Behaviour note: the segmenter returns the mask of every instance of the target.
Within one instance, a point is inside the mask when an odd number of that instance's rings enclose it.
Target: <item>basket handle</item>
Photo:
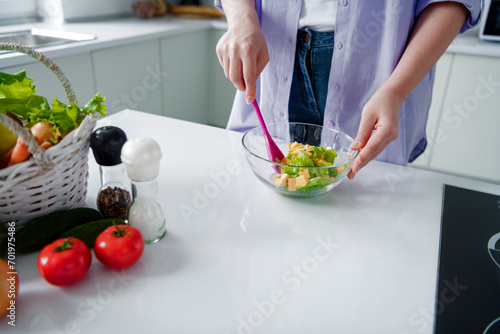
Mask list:
[[[20,138],[25,142],[28,147],[29,152],[31,152],[37,164],[40,165],[47,162],[45,158],[44,152],[38,144],[34,137],[29,130],[23,127],[10,117],[4,114],[0,113],[0,122],[7,126],[10,129]]]
[[[76,96],[70,82],[64,73],[57,64],[54,63],[51,59],[47,57],[42,53],[31,48],[27,46],[14,43],[6,43],[2,42],[0,45],[0,50],[12,51],[16,51],[30,56],[40,61],[52,71],[57,77],[62,84],[70,104],[77,102]]]

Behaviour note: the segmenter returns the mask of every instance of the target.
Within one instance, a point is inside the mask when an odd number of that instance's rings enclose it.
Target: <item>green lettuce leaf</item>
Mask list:
[[[336,169],[334,168],[324,168],[320,169],[310,169],[309,171],[311,178],[318,177],[330,177],[332,173],[335,173]],[[325,166],[329,166],[332,164],[328,163],[317,163],[318,168],[319,167]]]
[[[324,147],[319,146],[319,147],[314,146],[307,149],[307,152],[309,152],[313,155],[310,156],[311,159],[315,159],[324,157],[326,150]]]
[[[302,187],[296,187],[296,191],[299,192],[307,192],[321,188],[334,182],[330,178],[326,177],[316,177],[310,179],[306,186]]]
[[[289,160],[288,165],[292,166],[309,167],[314,167],[314,163],[309,157],[306,153],[305,151],[300,151],[298,154]],[[293,177],[299,174],[303,169],[301,168],[287,167],[283,167],[282,169],[282,173],[285,173]]]
[[[50,115],[47,122],[51,123],[55,125],[64,132],[66,131],[76,124],[77,124],[77,116],[79,112],[78,107],[74,104],[67,105],[57,100],[55,97],[51,105],[53,106],[50,111]]]
[[[26,73],[24,70],[16,74],[11,74],[0,72],[0,98],[7,98],[20,99],[24,100],[34,95],[36,90],[36,86],[31,84],[34,79],[26,78]]]
[[[8,111],[12,112],[22,119],[26,119],[30,110],[28,106],[32,97],[35,96],[36,86],[31,84],[33,80],[26,77],[26,71],[22,71],[16,74],[11,74],[0,72],[0,112],[5,113]]]
[[[64,133],[77,127],[86,116],[91,113],[98,113],[104,117],[106,113],[106,109],[103,103],[106,100],[98,93],[84,107],[78,107],[77,103],[67,104],[61,102],[55,97],[50,105],[46,98],[41,96],[35,95],[36,85],[32,85],[33,79],[26,78],[26,73],[24,70],[16,74],[0,73],[0,112],[5,113],[9,111],[13,113],[29,126],[44,121],[53,125],[56,129]]]
[[[104,117],[106,113],[106,109],[104,105],[102,104],[106,99],[103,97],[101,97],[99,91],[93,98],[93,99],[86,104],[82,109],[81,107],[81,113],[88,115],[90,113],[100,113],[102,117]]]
[[[335,159],[337,156],[337,154],[335,150],[333,149],[329,149],[325,150],[325,156],[324,160],[325,160],[330,163],[333,164]]]

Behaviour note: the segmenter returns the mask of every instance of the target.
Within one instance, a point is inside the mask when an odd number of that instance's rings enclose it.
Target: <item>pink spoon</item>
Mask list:
[[[257,103],[256,99],[254,99],[253,104],[255,110],[263,131],[264,137],[266,142],[266,146],[269,160],[271,161],[280,163],[283,158],[285,157],[277,145],[272,138],[268,131],[263,118],[259,107]],[[275,170],[279,173],[279,169],[278,166],[275,166]]]

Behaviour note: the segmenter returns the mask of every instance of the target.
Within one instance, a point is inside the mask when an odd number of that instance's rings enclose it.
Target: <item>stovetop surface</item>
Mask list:
[[[472,333],[487,334],[500,333],[500,196],[474,191],[453,186],[444,185],[438,280],[438,286],[436,298],[436,317],[435,334],[461,333],[474,334]]]

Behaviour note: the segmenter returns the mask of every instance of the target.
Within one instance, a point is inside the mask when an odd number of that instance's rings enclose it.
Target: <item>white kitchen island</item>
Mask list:
[[[373,334],[433,333],[443,183],[500,195],[500,186],[442,174],[373,161],[359,173],[353,181],[347,180],[325,196],[307,199],[288,198],[274,192],[259,182],[246,163],[241,142],[242,134],[217,128],[129,110],[125,110],[99,121],[98,126],[113,125],[121,127],[130,138],[151,137],[160,143],[163,153],[159,182],[159,197],[166,211],[167,236],[158,243],[146,246],[143,256],[134,266],[121,272],[109,270],[94,259],[88,275],[73,287],[61,288],[49,285],[38,273],[36,265],[37,254],[17,256],[16,262],[20,280],[20,293],[16,305],[16,327],[8,326],[6,319],[0,320],[0,333],[160,333],[233,334],[237,333],[296,334],[312,333]],[[91,153],[87,205],[94,207],[99,184],[98,168]]]

